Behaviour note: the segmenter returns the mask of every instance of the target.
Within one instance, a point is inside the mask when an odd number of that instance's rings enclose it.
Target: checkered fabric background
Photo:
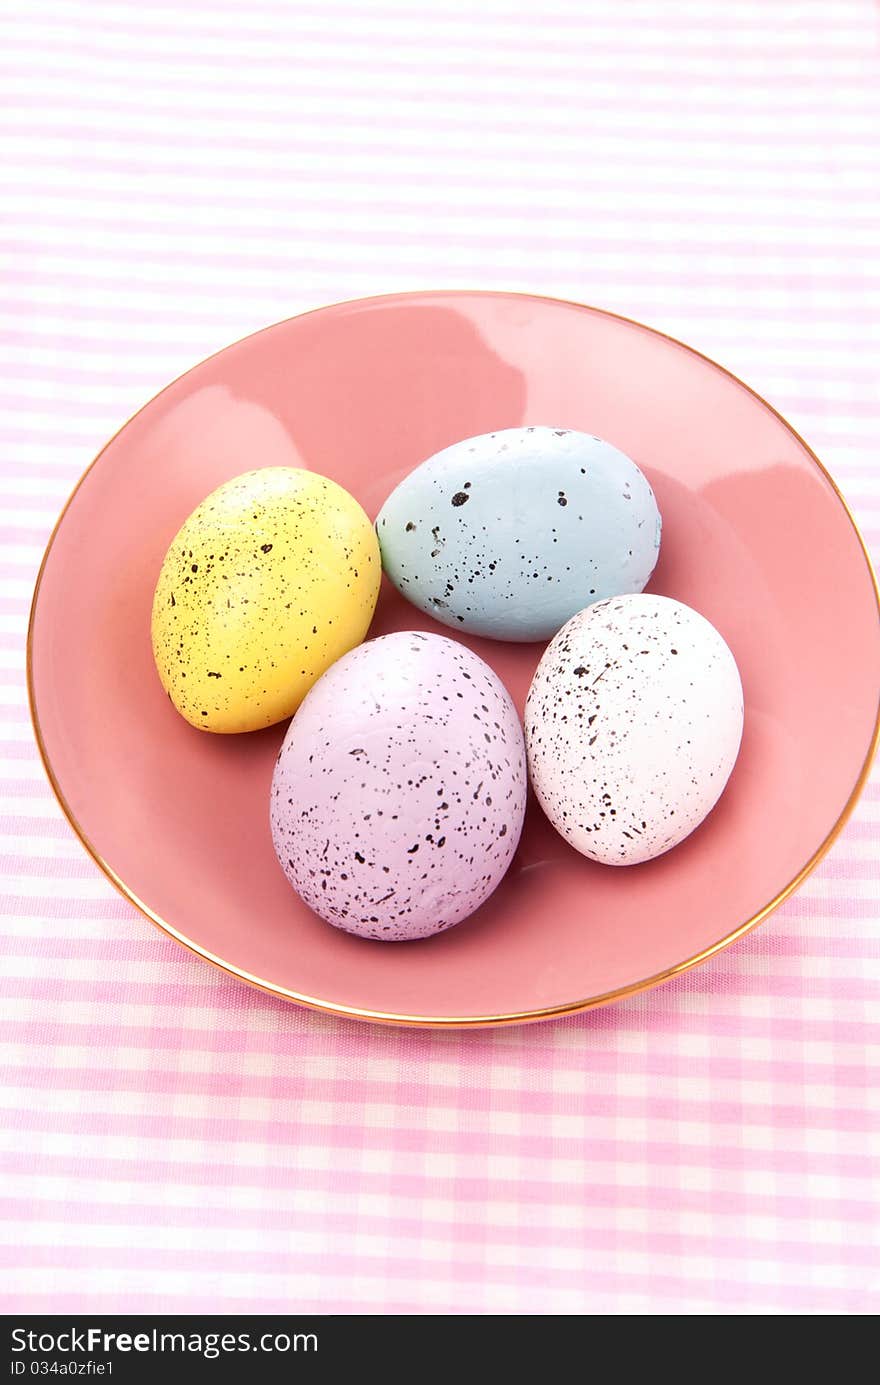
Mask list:
[[[433,1033],[360,1026],[293,1009],[223,977],[165,940],[118,898],[85,857],[55,806],[32,747],[23,672],[26,614],[42,548],[69,489],[108,435],[161,385],[205,355],[264,324],[331,300],[413,287],[511,287],[588,301],[649,322],[722,361],[770,399],[811,443],[841,483],[876,555],[880,542],[880,201],[878,8],[867,0],[434,1],[210,0],[0,2],[3,170],[0,230],[0,631],[2,898],[0,1277],[5,1310],[775,1313],[867,1313],[880,1307],[880,885],[880,792],[875,781],[829,860],[770,922],[708,965],[659,990],[602,1012],[523,1030]]]

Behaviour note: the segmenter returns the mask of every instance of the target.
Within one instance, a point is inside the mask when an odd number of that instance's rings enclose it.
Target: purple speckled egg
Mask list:
[[[372,640],[341,657],[312,687],[289,727],[273,775],[270,818],[275,851],[286,876],[305,902],[331,925],[361,936],[390,942],[424,938],[461,922],[483,903],[504,876],[519,841],[525,809],[527,777],[523,734],[511,697],[495,673],[473,652],[447,637],[421,632],[400,632]]]

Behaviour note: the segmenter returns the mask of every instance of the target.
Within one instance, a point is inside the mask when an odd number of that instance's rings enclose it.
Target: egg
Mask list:
[[[398,590],[419,609],[454,629],[505,641],[547,640],[575,613],[594,600],[642,590],[654,569],[660,547],[661,521],[652,489],[639,468],[622,452],[599,438],[569,429],[533,426],[499,431],[453,444],[420,465],[396,487],[381,509],[376,524],[385,572]]]
[[[700,613],[677,601],[659,595],[633,594],[591,605],[573,617],[559,632],[540,659],[525,705],[525,731],[530,775],[535,792],[552,825],[575,849],[595,861],[613,865],[637,864],[662,854],[686,838],[711,811],[725,787],[737,757],[743,730],[743,691],[735,659],[720,633]]]
[[[465,646],[438,634],[402,632],[374,639],[341,658],[309,692],[287,731],[274,772],[271,791],[271,831],[278,860],[293,887],[314,911],[337,928],[375,940],[398,941],[424,938],[459,923],[483,903],[503,878],[518,844],[524,816],[527,779],[522,727],[508,692],[493,671]]]
[[[290,716],[325,669],[364,638],[375,608],[381,577],[381,561],[374,530],[358,502],[334,481],[305,470],[278,467],[247,472],[218,487],[191,513],[170,545],[160,571],[152,609],[152,648],[161,683],[180,715],[200,730],[224,733],[243,732],[265,727]]]

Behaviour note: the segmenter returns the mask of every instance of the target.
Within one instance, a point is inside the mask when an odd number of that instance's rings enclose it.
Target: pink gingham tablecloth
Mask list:
[[[868,0],[551,1],[513,0],[143,3],[128,0],[41,0],[2,10],[0,60],[4,162],[0,315],[0,630],[2,894],[1,1279],[4,1310],[318,1311],[478,1313],[866,1313],[879,1308],[880,794],[875,780],[833,854],[791,902],[728,953],[672,984],[602,1012],[523,1030],[441,1033],[362,1027],[294,1009],[223,977],[164,939],[116,895],[79,848],[49,793],[31,741],[23,666],[27,609],[42,548],[70,487],[108,435],[155,390],[198,359],[259,326],[331,300],[418,286],[518,288],[587,301],[648,321],[724,362],[780,407],[836,474],[876,555],[880,537],[880,204],[878,8]]]

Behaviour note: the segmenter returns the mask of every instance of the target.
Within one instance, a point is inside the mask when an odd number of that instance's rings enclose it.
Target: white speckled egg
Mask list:
[[[289,881],[313,911],[341,930],[384,941],[417,940],[456,925],[484,903],[505,874],[519,841],[525,809],[527,776],[521,724],[509,694],[497,676],[474,652],[442,635],[402,632],[375,639],[340,658],[311,689],[288,729],[273,775],[270,816],[275,852]]]
[[[719,632],[702,615],[682,603],[658,595],[634,594],[593,604],[572,618],[549,645],[538,666],[526,701],[525,730],[530,775],[537,796],[551,823],[574,848],[595,861],[615,865],[642,863],[676,846],[700,824],[719,799],[736,761],[743,730],[743,692],[735,659]]]
[[[470,438],[446,448],[415,469],[390,495],[375,522],[385,571],[398,590],[418,608],[455,629],[512,642],[548,639],[575,613],[594,600],[642,590],[656,565],[662,525],[652,489],[639,468],[622,452],[601,439],[571,429],[531,426]]]

